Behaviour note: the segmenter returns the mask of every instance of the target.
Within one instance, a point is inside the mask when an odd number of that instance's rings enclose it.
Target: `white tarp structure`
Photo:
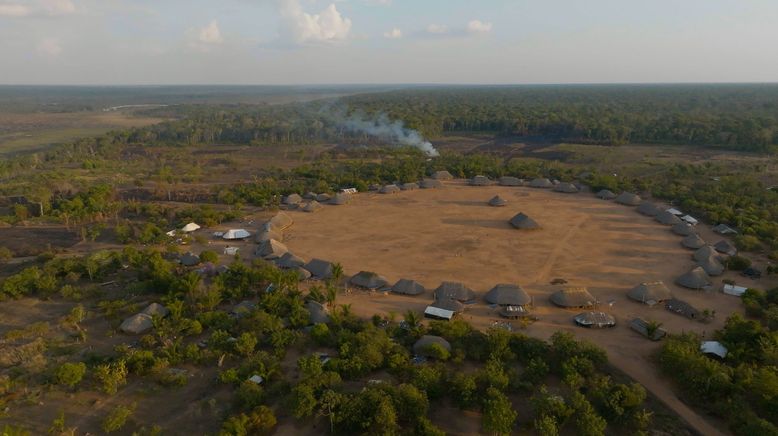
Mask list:
[[[690,215],[685,215],[681,217],[681,220],[685,222],[690,225],[697,225],[699,221]]]
[[[176,236],[176,230],[172,230],[167,232],[166,231],[166,235],[170,237],[172,237]]]
[[[181,228],[181,232],[188,233],[193,232],[201,228],[199,225],[193,222],[190,222]]]
[[[237,254],[239,250],[239,247],[225,247],[222,254],[232,256],[238,255]]]
[[[444,309],[432,306],[428,306],[424,312],[425,317],[435,318],[436,319],[451,320],[455,313],[454,311]]]
[[[717,356],[721,358],[725,358],[728,352],[727,348],[724,345],[717,341],[703,341],[700,347],[700,351],[705,354],[712,354]]]
[[[674,208],[670,208],[670,209],[665,210],[671,214],[678,216],[680,216],[684,215],[682,211],[679,210]]]
[[[734,285],[725,284],[723,287],[722,292],[729,295],[740,297],[746,292],[747,288],[745,287]]]
[[[226,240],[244,239],[250,237],[250,233],[244,229],[230,229],[222,235],[222,238]]]

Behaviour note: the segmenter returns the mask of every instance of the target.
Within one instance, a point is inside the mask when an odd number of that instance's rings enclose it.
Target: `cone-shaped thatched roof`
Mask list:
[[[491,289],[484,297],[487,302],[491,304],[503,305],[520,306],[530,304],[531,298],[520,286],[512,284],[498,284]]]
[[[668,211],[663,211],[655,216],[655,219],[662,224],[667,225],[674,225],[683,222],[679,217],[675,215]]]
[[[671,229],[675,234],[682,236],[688,236],[694,234],[695,232],[693,227],[685,223],[681,222],[673,225]]]
[[[410,183],[405,183],[401,185],[400,184],[400,189],[404,191],[413,190],[415,190],[419,188],[419,186],[417,183],[413,182],[408,182]]]
[[[386,278],[383,277],[374,272],[368,271],[361,271],[350,279],[349,283],[355,286],[368,289],[378,289],[388,287],[389,284]]]
[[[303,200],[301,196],[296,193],[294,193],[287,196],[283,199],[282,203],[286,205],[294,205],[299,204]]]
[[[296,271],[298,275],[299,280],[302,281],[306,280],[312,277],[312,274],[307,270],[302,267],[298,267],[294,268],[291,268],[291,270]]]
[[[283,241],[283,235],[281,232],[271,229],[266,229],[258,232],[255,237],[255,242],[260,243],[267,240],[272,239],[279,241]]]
[[[308,200],[315,200],[317,196],[317,194],[309,191],[303,195],[303,199]]]
[[[576,186],[571,183],[565,182],[561,182],[554,187],[554,191],[564,193],[577,193],[580,191],[579,190]]]
[[[578,287],[576,288],[569,288],[561,290],[551,294],[550,298],[552,302],[558,306],[567,308],[586,307],[593,307],[597,301],[589,292],[585,287]]]
[[[379,191],[380,194],[391,194],[395,193],[400,192],[400,188],[397,185],[391,184],[382,187]]]
[[[267,260],[273,260],[279,258],[288,252],[287,247],[282,243],[273,239],[269,239],[262,242],[258,247],[255,254],[260,257]]]
[[[638,212],[644,215],[654,217],[658,215],[662,211],[659,207],[653,203],[649,202],[642,202],[637,209]]]
[[[475,292],[461,283],[457,282],[443,282],[439,287],[434,290],[434,297],[436,300],[451,299],[463,302],[471,301],[475,299]]]
[[[515,216],[509,221],[511,225],[518,229],[529,230],[535,229],[539,229],[540,225],[534,220],[523,213],[520,213]]]
[[[303,266],[303,267],[311,273],[313,277],[321,279],[326,279],[332,277],[332,271],[333,267],[331,263],[320,259],[313,259]]]
[[[499,207],[505,206],[508,204],[507,201],[498,195],[496,195],[490,199],[488,203],[490,206]]]
[[[706,242],[697,234],[691,234],[683,239],[681,243],[684,247],[691,249],[697,250],[705,246]]]
[[[442,183],[438,180],[434,179],[425,179],[420,182],[420,188],[425,189],[433,189],[442,187]]]
[[[180,259],[180,263],[185,266],[192,266],[196,265],[200,263],[200,257],[195,254],[191,252],[188,252],[183,255],[182,255]]]
[[[305,212],[313,213],[321,209],[323,207],[322,206],[319,202],[315,200],[311,200],[301,209]]]
[[[451,345],[444,338],[437,336],[429,335],[425,335],[415,342],[413,346],[413,350],[414,354],[419,355],[425,355],[425,352],[430,345],[436,344],[448,351],[452,350],[451,349]]]
[[[692,289],[701,289],[711,284],[710,278],[703,268],[698,266],[676,279],[676,283],[677,285]]]
[[[637,206],[642,202],[641,198],[637,195],[632,193],[626,192],[622,192],[615,200],[616,202],[624,205],[633,206]]]
[[[133,334],[140,334],[150,330],[153,326],[152,316],[145,314],[139,313],[126,318],[120,325],[120,330],[126,333]]]
[[[470,185],[475,186],[486,186],[491,184],[491,182],[489,178],[485,176],[481,175],[476,175],[476,176],[472,178],[469,182]]]
[[[319,324],[328,323],[330,319],[327,308],[326,306],[322,304],[315,301],[309,301],[304,305],[310,314],[310,322],[313,324]]]
[[[642,283],[628,291],[628,297],[634,300],[644,303],[650,303],[652,304],[664,301],[672,298],[672,293],[662,281],[656,281],[654,282],[648,282]]]
[[[327,202],[331,199],[331,195],[327,193],[321,193],[316,196],[316,201],[320,202],[318,203],[323,203]]]
[[[406,279],[402,279],[395,283],[392,287],[392,292],[400,294],[411,295],[418,295],[423,294],[426,290],[423,285],[413,280]]]
[[[617,198],[616,194],[609,190],[605,189],[599,191],[596,195],[600,198],[606,200],[611,200]]]
[[[694,252],[693,256],[694,260],[699,262],[711,257],[719,258],[716,249],[709,245],[707,245]]]
[[[465,308],[464,304],[456,300],[447,298],[437,299],[430,306],[451,311],[455,313],[459,313],[463,312]]]
[[[279,231],[284,230],[290,227],[293,223],[293,219],[287,214],[283,212],[278,212],[266,222],[266,227],[269,229],[273,229]]]
[[[440,170],[442,171],[437,171],[432,174],[432,178],[438,180],[450,180],[454,179],[450,172],[445,170]]]
[[[733,244],[726,240],[721,240],[714,245],[715,250],[721,253],[732,256],[737,254],[737,249]]]
[[[708,275],[713,276],[717,276],[723,274],[725,268],[723,264],[719,261],[717,257],[712,256],[701,260],[697,261],[698,265],[703,268]]]
[[[280,268],[297,268],[302,267],[305,263],[304,259],[295,255],[290,252],[286,252],[276,261],[276,265]]]
[[[553,184],[549,179],[545,178],[537,178],[531,181],[529,186],[533,188],[551,188],[554,186]]]
[[[596,312],[590,311],[588,312],[584,312],[576,315],[574,319],[577,324],[584,327],[597,328],[615,327],[615,319],[613,316],[603,312]]]
[[[351,199],[350,195],[345,193],[339,193],[335,195],[329,200],[328,204],[335,205],[344,205],[348,203]]]
[[[499,184],[502,186],[521,186],[522,183],[521,180],[515,177],[509,176],[504,176],[499,178]]]

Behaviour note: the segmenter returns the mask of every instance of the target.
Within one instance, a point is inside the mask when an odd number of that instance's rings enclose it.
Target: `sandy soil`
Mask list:
[[[659,321],[670,332],[694,331],[708,335],[722,326],[728,314],[743,311],[738,299],[718,292],[723,278],[742,279],[731,272],[714,279],[714,290],[707,292],[687,290],[674,285],[674,279],[694,266],[690,251],[680,245],[681,238],[651,218],[640,215],[632,208],[601,200],[589,194],[572,195],[528,188],[492,187],[471,187],[455,181],[441,190],[419,190],[392,195],[358,194],[348,206],[330,206],[315,214],[291,212],[296,222],[286,235],[286,245],[296,254],[308,259],[315,257],[340,262],[348,275],[366,269],[377,272],[393,282],[401,278],[413,278],[428,287],[426,295],[411,297],[353,292],[339,297],[339,304],[350,304],[357,314],[365,316],[383,312],[403,313],[408,310],[422,311],[432,299],[432,289],[445,280],[462,281],[482,295],[497,283],[518,283],[533,296],[538,321],[527,328],[526,334],[546,339],[557,330],[568,330],[603,347],[614,364],[646,387],[702,434],[719,434],[719,425],[699,416],[676,397],[669,383],[660,376],[651,360],[660,345],[647,340],[627,328],[627,321],[636,316]],[[586,286],[602,303],[599,308],[615,316],[619,325],[606,331],[575,328],[571,318],[578,312],[559,309],[549,304],[548,295],[560,287],[549,284],[555,278],[564,278],[572,286]],[[663,280],[676,296],[702,309],[716,310],[717,317],[709,325],[689,320],[657,307],[653,308],[628,300],[626,291],[643,281]],[[493,309],[480,301],[465,312],[464,318],[478,327],[486,328],[499,318]],[[522,231],[511,228],[507,221],[518,212],[524,212],[541,224],[542,230]],[[485,203],[496,193],[509,201],[508,207],[491,208]]]

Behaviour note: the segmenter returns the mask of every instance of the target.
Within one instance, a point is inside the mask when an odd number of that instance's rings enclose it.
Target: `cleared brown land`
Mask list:
[[[670,332],[694,331],[711,333],[722,326],[727,315],[742,309],[739,299],[716,292],[698,292],[676,287],[674,279],[692,267],[691,251],[680,246],[681,238],[651,218],[640,215],[632,208],[601,200],[590,194],[564,194],[531,188],[491,187],[471,187],[456,181],[439,190],[408,191],[393,195],[359,194],[347,206],[329,206],[315,214],[293,213],[295,223],[287,235],[285,244],[298,255],[308,258],[317,257],[342,263],[347,275],[369,269],[383,275],[392,282],[401,278],[416,279],[430,289],[445,280],[462,281],[481,295],[498,283],[519,283],[534,297],[538,320],[524,331],[531,336],[547,338],[557,330],[568,330],[605,348],[612,362],[623,371],[640,382],[703,434],[716,434],[716,430],[682,403],[674,394],[669,384],[660,377],[650,359],[660,344],[648,341],[630,330],[626,324],[634,315],[658,321]],[[574,327],[572,318],[578,311],[561,309],[551,305],[547,297],[560,287],[549,283],[555,278],[563,278],[572,286],[586,286],[601,302],[600,308],[616,317],[618,326],[614,329],[593,330]],[[704,324],[672,314],[660,307],[651,308],[628,299],[625,292],[640,282],[663,280],[678,298],[688,301],[700,309],[716,310],[717,317],[710,323]],[[351,304],[356,313],[365,316],[383,312],[403,313],[409,309],[421,312],[433,297],[429,290],[424,296],[410,297],[356,292],[339,297],[339,304]],[[481,300],[466,310],[463,318],[483,329],[500,317]],[[534,231],[520,231],[511,227],[507,221],[518,212],[525,212],[544,228]],[[490,208],[486,203],[495,193],[507,199],[510,205],[502,208]],[[715,289],[719,289],[723,278],[743,280],[732,272],[713,280]]]

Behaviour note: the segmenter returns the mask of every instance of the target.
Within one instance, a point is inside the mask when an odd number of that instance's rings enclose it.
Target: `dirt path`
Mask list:
[[[583,218],[585,219],[576,220],[576,224],[567,231],[562,239],[559,240],[554,246],[552,251],[540,269],[535,279],[534,284],[540,284],[545,283],[549,280],[549,275],[563,249],[567,248],[568,241],[576,234],[583,224],[588,218]]]

